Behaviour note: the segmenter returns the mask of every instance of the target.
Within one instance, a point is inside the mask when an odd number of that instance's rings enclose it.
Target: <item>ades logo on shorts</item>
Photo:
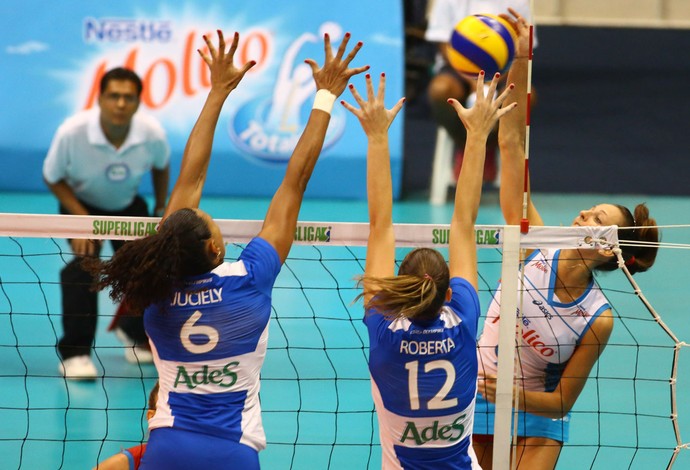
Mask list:
[[[287,163],[302,133],[311,112],[314,90],[310,88],[308,98],[303,96],[293,97],[294,99],[281,99],[278,103],[271,97],[250,101],[241,106],[230,120],[228,126],[228,132],[231,139],[234,143],[244,154],[269,163],[283,164]],[[335,106],[331,113],[331,118],[323,147],[324,151],[339,140],[344,131],[346,118],[344,109]]]
[[[116,182],[120,182],[124,181],[128,179],[130,175],[130,170],[128,166],[124,164],[119,163],[109,165],[106,169],[106,176],[109,181]]]

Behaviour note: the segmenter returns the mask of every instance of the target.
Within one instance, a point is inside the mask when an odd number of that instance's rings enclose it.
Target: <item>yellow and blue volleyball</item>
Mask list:
[[[447,55],[450,65],[460,73],[475,78],[483,70],[487,78],[491,78],[496,72],[503,73],[507,71],[514,57],[517,37],[510,23],[499,16],[488,14],[477,14],[466,17],[458,23],[452,33],[447,50]]]

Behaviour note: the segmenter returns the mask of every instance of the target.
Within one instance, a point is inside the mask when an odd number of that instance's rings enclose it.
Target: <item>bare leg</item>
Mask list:
[[[471,85],[467,82],[449,73],[440,73],[433,77],[429,85],[429,97],[431,105],[432,114],[436,122],[441,126],[446,129],[455,142],[456,147],[463,148],[465,143],[465,129],[453,108],[449,106],[447,100],[453,97],[463,104],[471,91]]]
[[[517,457],[518,461],[517,470],[554,470],[562,448],[562,443],[549,438],[537,437],[528,437],[526,438],[519,438],[517,442]]]
[[[479,464],[483,470],[492,470],[493,444],[493,436],[481,435],[473,435],[472,444]]]

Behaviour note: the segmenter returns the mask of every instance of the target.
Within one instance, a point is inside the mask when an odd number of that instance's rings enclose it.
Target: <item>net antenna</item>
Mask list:
[[[526,121],[525,146],[524,153],[525,155],[522,208],[523,212],[520,227],[521,233],[527,233],[529,230],[528,209],[529,195],[529,169],[530,147],[531,115],[531,99],[533,52],[534,22],[533,17],[529,27],[529,48],[527,70],[527,91],[526,114]],[[531,12],[533,12],[533,0],[530,3]],[[531,17],[535,14],[531,13]]]
[[[504,262],[502,266],[502,283],[504,291],[519,292],[517,297],[512,296],[501,304],[499,339],[514,336],[515,348],[499,348],[496,399],[496,416],[494,434],[493,462],[496,469],[510,469],[510,443],[512,442],[512,455],[513,469],[517,464],[517,415],[519,395],[513,393],[513,383],[520,370],[517,366],[515,352],[522,334],[522,322],[518,321],[518,317],[504,316],[504,312],[515,312],[523,300],[523,290],[518,288],[518,280],[514,275],[519,265],[525,258],[525,249],[520,247],[520,234],[528,234],[530,229],[528,216],[529,198],[529,169],[531,118],[531,102],[534,26],[534,1],[530,0],[529,46],[527,68],[527,89],[525,127],[522,217],[519,227],[519,233],[514,229],[506,229],[503,249]],[[511,415],[514,423],[511,442],[510,423]],[[524,283],[524,270],[520,270],[521,282]]]

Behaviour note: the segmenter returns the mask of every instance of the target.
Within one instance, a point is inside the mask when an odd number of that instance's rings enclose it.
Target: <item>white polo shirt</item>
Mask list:
[[[43,176],[48,183],[53,184],[63,180],[74,190],[76,197],[85,203],[107,211],[119,211],[129,206],[137,194],[143,175],[154,169],[163,169],[169,164],[170,150],[163,127],[154,117],[138,112],[134,114],[127,138],[118,150],[107,140],[100,125],[100,108],[95,108],[77,114],[67,119],[58,129],[54,137],[43,166]]]

